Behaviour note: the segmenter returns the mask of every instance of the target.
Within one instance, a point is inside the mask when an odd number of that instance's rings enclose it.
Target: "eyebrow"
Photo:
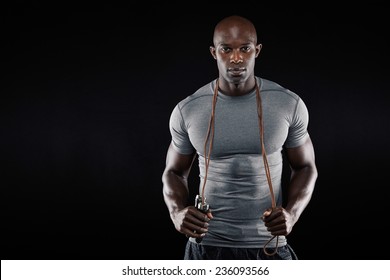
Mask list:
[[[245,43],[240,45],[242,48],[242,46],[246,46],[251,45],[250,41],[249,43]],[[230,46],[230,44],[222,43],[218,45],[222,46]]]

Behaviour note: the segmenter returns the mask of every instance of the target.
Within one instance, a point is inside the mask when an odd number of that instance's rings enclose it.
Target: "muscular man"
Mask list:
[[[286,237],[291,231],[311,199],[317,177],[314,150],[308,131],[308,110],[303,100],[295,93],[272,81],[254,75],[255,61],[263,46],[257,42],[257,32],[252,22],[240,16],[230,16],[221,20],[214,28],[213,44],[210,48],[211,55],[216,60],[219,73],[218,78],[212,80],[178,103],[172,112],[169,123],[172,140],[167,153],[165,169],[162,176],[164,199],[175,227],[181,233],[189,237],[185,251],[184,259],[295,259],[296,255],[288,243]],[[188,203],[189,188],[187,179],[193,162],[198,157],[200,181],[199,192],[203,205],[207,203],[211,208],[204,212]],[[291,175],[287,189],[286,202],[282,201],[282,179],[283,150],[291,168]]]

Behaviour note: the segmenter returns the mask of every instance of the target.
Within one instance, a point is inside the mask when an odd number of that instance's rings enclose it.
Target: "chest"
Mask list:
[[[232,154],[260,154],[261,152],[259,121],[257,110],[256,100],[254,99],[249,101],[243,102],[228,103],[223,101],[216,104],[215,115],[214,137],[211,157],[221,157],[228,156]],[[264,140],[267,153],[272,153],[281,149],[288,135],[289,125],[285,113],[271,104],[263,104],[264,134]],[[189,119],[188,128],[189,137],[192,144],[199,153],[204,155],[204,146],[210,119],[211,111],[211,105],[199,109],[197,114],[193,114]]]

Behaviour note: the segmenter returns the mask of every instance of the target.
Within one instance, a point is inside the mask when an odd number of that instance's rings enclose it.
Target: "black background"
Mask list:
[[[388,144],[389,114],[387,19],[384,7],[371,5],[344,7],[320,5],[300,7],[279,5],[264,7],[256,1],[247,1],[234,6],[167,3],[117,7],[111,6],[17,6],[4,8],[2,18],[2,62],[0,126],[1,168],[1,220],[2,234],[1,259],[181,259],[186,239],[174,229],[163,200],[161,176],[170,139],[168,124],[169,115],[177,102],[217,76],[217,67],[209,52],[214,25],[226,15],[239,14],[250,18],[256,26],[263,49],[256,63],[256,74],[279,83],[299,94],[308,106],[310,114],[309,130],[315,147],[319,176],[312,200],[288,239],[301,259],[386,259],[388,216],[388,171],[390,150]],[[192,187],[197,188],[196,166],[190,179]]]

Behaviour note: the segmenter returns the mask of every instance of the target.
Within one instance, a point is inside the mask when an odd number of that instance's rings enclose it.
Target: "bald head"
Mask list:
[[[214,46],[210,46],[210,53],[217,62],[219,73],[219,87],[225,94],[236,95],[246,94],[249,91],[254,88],[255,84],[254,73],[255,61],[260,52],[262,45],[257,43],[257,35],[255,27],[251,21],[240,16],[234,15],[223,19],[215,26],[213,40]]]
[[[255,27],[252,22],[245,18],[237,15],[233,15],[225,18],[218,22],[216,26],[215,25],[213,40],[214,46],[216,46],[222,42],[228,41],[232,39],[242,38],[246,38],[250,42],[257,44],[257,33]]]

